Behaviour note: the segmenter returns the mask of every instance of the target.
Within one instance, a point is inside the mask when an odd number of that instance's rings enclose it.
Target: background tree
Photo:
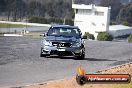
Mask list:
[[[120,0],[101,0],[100,3],[101,6],[107,6],[107,7],[111,6],[111,18],[110,16],[111,20],[115,21],[118,14],[121,8],[122,8],[122,4]]]
[[[8,18],[9,21],[10,17],[11,16],[12,16],[12,20],[15,21],[17,21],[18,17],[20,19],[22,19],[22,15],[23,17],[25,12],[24,11],[25,7],[24,9],[25,5],[26,4],[22,1],[24,0],[6,0],[7,5],[6,6],[6,11]]]
[[[93,4],[94,2],[94,0],[75,0],[75,3],[78,4]]]
[[[42,4],[36,0],[36,1],[29,2],[27,5],[28,6],[27,10],[28,8],[28,13],[29,17],[34,16],[44,16],[44,8]]]
[[[13,0],[7,0],[5,1],[7,5],[6,4],[6,8],[5,6],[6,10],[8,20],[9,22],[11,14],[12,10],[12,6],[14,6],[12,4]]]
[[[5,9],[6,4],[5,0],[0,0],[0,13],[6,10]]]
[[[8,20],[12,20],[9,18],[13,18],[13,21],[20,21],[26,18],[27,19],[31,17],[41,17],[50,18],[67,19],[73,19],[74,17],[74,12],[72,8],[72,0],[0,0],[0,16],[7,16]],[[129,0],[75,0],[75,3],[82,4],[94,4],[104,6],[111,6],[111,20],[113,21],[113,20],[115,21],[117,16],[118,15],[121,8],[123,8],[123,5],[127,5],[128,1]],[[127,23],[131,21],[125,21],[124,24],[129,24]],[[127,3],[122,5],[122,1],[123,3]],[[112,23],[116,23],[114,22],[112,22]]]
[[[129,4],[120,10],[119,14],[117,18],[117,22],[120,24],[123,24],[128,26],[132,26],[132,3]]]

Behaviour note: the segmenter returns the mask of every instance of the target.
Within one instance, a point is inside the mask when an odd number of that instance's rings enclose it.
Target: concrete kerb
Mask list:
[[[4,21],[0,21],[0,23],[15,24],[27,25],[32,26],[45,26],[50,27],[51,25],[50,24],[46,24],[34,23],[21,22],[16,22]]]
[[[22,37],[24,35],[16,34],[5,34],[2,36],[13,36],[16,37],[14,36],[18,37]]]
[[[132,64],[132,62],[128,62],[130,63],[126,63],[121,65],[117,65],[106,69],[97,71],[96,74],[98,72],[107,71],[111,69],[113,69],[117,68],[122,67],[128,64]]]

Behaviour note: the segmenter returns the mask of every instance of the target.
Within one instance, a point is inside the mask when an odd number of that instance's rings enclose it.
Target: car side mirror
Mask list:
[[[44,34],[40,34],[40,36],[45,37],[46,35],[46,33],[42,33]]]

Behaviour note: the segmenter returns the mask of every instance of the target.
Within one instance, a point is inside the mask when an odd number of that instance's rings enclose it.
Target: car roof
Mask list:
[[[73,28],[80,29],[76,26],[64,25],[52,25],[51,27],[55,28],[53,27],[60,27],[69,28]]]

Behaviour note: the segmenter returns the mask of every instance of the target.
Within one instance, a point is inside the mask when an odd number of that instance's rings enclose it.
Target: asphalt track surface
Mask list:
[[[69,57],[60,58],[55,56],[53,57],[43,58],[45,57],[40,57],[40,39],[34,39],[22,37],[0,37],[0,88],[9,87],[21,86],[34,83],[41,83],[49,81],[67,78],[69,78],[76,75],[76,71],[78,66],[82,65],[86,70],[87,73],[93,73],[97,71],[107,69],[112,67],[115,66],[127,63],[132,62],[132,44],[123,41],[121,42],[113,42],[93,41],[85,41],[86,54],[86,58],[83,60],[76,60],[75,58]]]

